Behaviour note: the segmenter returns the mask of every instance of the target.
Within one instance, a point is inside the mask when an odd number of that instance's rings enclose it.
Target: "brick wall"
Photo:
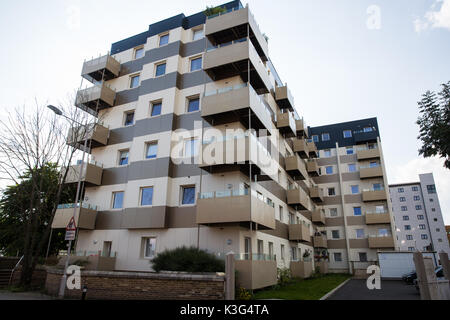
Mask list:
[[[34,271],[32,276],[31,287],[32,288],[37,289],[42,288],[44,287],[46,282],[47,272],[46,268],[42,266],[37,266]],[[15,270],[11,280],[11,284],[13,285],[17,285],[20,283],[21,271],[21,266]]]
[[[224,300],[225,276],[217,274],[197,274],[175,273],[145,273],[121,272],[82,271],[81,276],[81,287],[86,286],[88,287],[86,299],[97,300],[210,300]],[[47,294],[57,296],[63,271],[61,270],[47,270],[46,287]],[[81,290],[69,290],[66,288],[65,292],[66,298],[80,299],[82,294]]]

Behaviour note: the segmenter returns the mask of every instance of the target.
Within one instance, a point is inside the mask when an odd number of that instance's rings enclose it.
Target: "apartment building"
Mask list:
[[[432,172],[426,174],[420,174],[418,182],[395,184],[389,185],[390,193],[390,197],[392,204],[396,230],[396,235],[399,245],[400,250],[405,251],[436,251],[436,259],[439,259],[438,253],[442,251],[447,252],[450,256],[450,250],[446,235],[446,231],[438,196]]]
[[[320,175],[312,179],[322,189],[324,193],[322,206],[326,216],[326,223],[319,231],[327,235],[330,260],[329,265],[329,271],[341,272],[361,270],[365,272],[367,266],[378,260],[377,251],[392,250],[396,248],[390,202],[389,201],[385,166],[377,118],[366,119],[317,127],[309,128],[310,135],[317,147],[319,154],[318,164]]]
[[[82,77],[93,84],[78,92],[76,106],[96,117],[98,121],[92,130],[80,136],[76,128],[69,133],[69,143],[79,147],[88,142],[90,154],[82,172],[80,163],[72,165],[67,183],[77,183],[80,172],[85,191],[80,205],[62,204],[56,213],[52,228],[65,228],[75,207],[77,228],[76,254],[80,256],[99,255],[105,268],[121,271],[152,271],[151,259],[160,252],[182,246],[194,246],[222,257],[229,252],[234,252],[242,286],[255,289],[276,284],[277,268],[290,268],[294,276],[308,276],[316,266],[324,273],[328,268],[328,248],[333,254],[330,264],[335,271],[352,269],[349,261],[367,261],[376,259],[376,249],[394,247],[391,235],[389,208],[386,202],[384,166],[378,132],[359,132],[358,124],[347,127],[356,135],[341,145],[336,142],[331,149],[324,140],[312,141],[310,134],[328,127],[308,128],[296,110],[294,100],[287,85],[282,82],[270,59],[267,38],[261,31],[250,10],[237,0],[223,5],[224,13],[206,17],[203,12],[187,17],[182,14],[150,25],[148,31],[113,44],[109,55],[84,62]],[[378,167],[359,172],[340,171],[351,161],[356,165],[371,164],[374,159]],[[362,193],[347,195],[347,188],[359,182]],[[326,174],[328,165],[338,168],[337,174]],[[324,208],[329,211],[336,209],[339,215],[329,214],[326,219]],[[353,214],[353,204],[359,205],[361,214]],[[354,154],[347,154],[349,146],[354,146]],[[327,158],[326,148],[335,155]],[[323,187],[331,196],[323,196]],[[330,194],[333,185],[336,193]]]

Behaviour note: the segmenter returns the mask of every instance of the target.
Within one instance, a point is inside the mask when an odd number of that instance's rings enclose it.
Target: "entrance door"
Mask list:
[[[103,248],[103,250],[102,255],[106,257],[110,257],[111,256],[111,252],[112,242],[110,241],[104,241]]]

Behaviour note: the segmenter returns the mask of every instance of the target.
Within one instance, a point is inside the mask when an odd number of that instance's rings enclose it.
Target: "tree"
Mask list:
[[[66,108],[59,106],[73,122],[68,124],[66,120],[56,115],[47,109],[45,105],[40,105],[36,102],[35,107],[20,107],[0,119],[0,177],[13,183],[12,187],[6,189],[3,197],[2,208],[8,212],[2,214],[2,218],[18,226],[17,232],[21,232],[22,239],[10,238],[14,242],[11,247],[23,247],[20,251],[23,256],[20,284],[26,288],[30,285],[33,272],[47,245],[55,212],[60,201],[64,199],[63,195],[64,185],[68,170],[60,170],[69,166],[78,150],[67,144],[66,137],[69,128],[80,126],[75,123],[88,123],[88,117],[77,108],[72,107]],[[89,134],[78,129],[77,134],[84,135]]]
[[[422,100],[418,102],[420,115],[417,122],[420,128],[418,139],[422,141],[422,146],[419,150],[419,155],[423,155],[425,158],[429,157],[438,156],[445,159],[444,162],[444,167],[450,169],[450,81],[445,84],[442,84],[442,91],[437,95],[433,92],[428,91],[423,95]]]

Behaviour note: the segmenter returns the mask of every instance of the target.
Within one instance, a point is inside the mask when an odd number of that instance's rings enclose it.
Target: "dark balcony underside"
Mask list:
[[[105,68],[106,69],[103,69],[97,70],[87,74],[82,75],[82,77],[91,82],[97,81],[101,81],[103,78],[105,82],[116,78],[117,77],[114,73],[109,70]]]
[[[235,163],[233,164],[222,164],[206,166],[202,166],[201,168],[211,174],[218,174],[239,171],[245,175],[249,177],[250,170],[250,166],[248,160],[244,163],[240,164]],[[265,181],[272,180],[269,176],[264,173],[256,164],[252,164],[251,167],[252,176],[256,175],[262,179],[259,181]]]
[[[203,115],[203,119],[213,126],[221,125],[234,122],[240,122],[246,129],[250,129],[249,113],[250,107],[246,107],[241,109],[212,115],[204,116]],[[251,123],[251,128],[258,130],[266,129],[264,125],[256,115],[251,111],[250,115]],[[266,134],[270,135],[270,131],[268,129]]]
[[[107,102],[101,99],[96,99],[98,100],[94,100],[82,103],[78,103],[77,106],[79,108],[86,112],[87,112],[95,116],[97,116],[97,115],[99,111],[105,109],[113,107]]]

